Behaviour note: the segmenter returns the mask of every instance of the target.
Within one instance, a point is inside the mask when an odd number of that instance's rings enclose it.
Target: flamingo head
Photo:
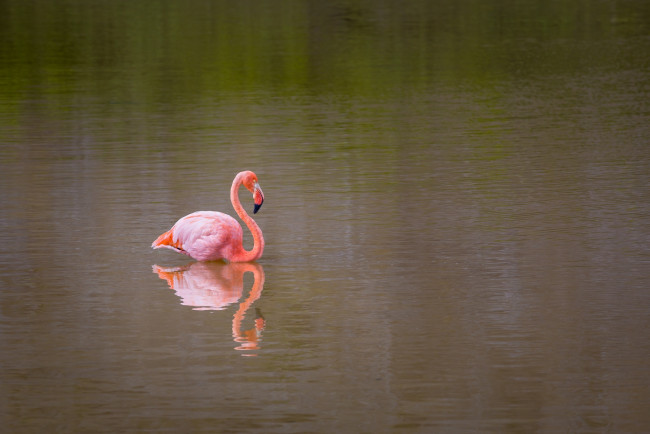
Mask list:
[[[256,175],[252,171],[247,171],[244,177],[243,183],[246,188],[253,194],[254,202],[254,215],[260,209],[262,205],[264,200],[264,196]]]

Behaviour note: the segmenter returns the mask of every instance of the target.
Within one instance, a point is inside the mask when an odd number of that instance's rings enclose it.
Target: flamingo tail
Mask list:
[[[162,234],[153,242],[151,246],[153,249],[166,248],[173,250],[177,252],[184,253],[186,254],[186,252],[182,247],[179,241],[174,241],[173,236],[173,229],[172,229]]]

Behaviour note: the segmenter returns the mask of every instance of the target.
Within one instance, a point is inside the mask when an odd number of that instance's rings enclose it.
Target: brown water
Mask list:
[[[638,432],[650,431],[649,323],[650,313],[650,8],[646,2],[464,2],[280,2],[52,2],[0,1],[0,266],[0,423],[2,432]],[[234,213],[227,197],[233,176],[244,168],[257,172],[266,200],[256,219],[265,234],[266,250],[258,264],[200,264],[172,252],[150,250],[152,240],[185,213],[206,209]],[[250,194],[241,193],[245,209],[252,210]]]

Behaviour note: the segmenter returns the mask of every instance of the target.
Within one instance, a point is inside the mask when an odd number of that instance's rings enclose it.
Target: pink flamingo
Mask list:
[[[246,224],[253,236],[254,245],[252,250],[246,251],[243,246],[243,231],[241,225],[232,217],[224,213],[212,211],[197,211],[179,219],[170,230],[160,235],[152,244],[152,249],[167,248],[187,255],[199,261],[209,261],[225,259],[231,262],[248,262],[257,260],[263,255],[264,241],[261,230],[254,220],[244,211],[238,196],[239,187],[243,184],[253,195],[255,214],[263,204],[264,196],[256,175],[250,171],[244,171],[237,174],[233,181],[230,193],[231,202],[237,214]]]

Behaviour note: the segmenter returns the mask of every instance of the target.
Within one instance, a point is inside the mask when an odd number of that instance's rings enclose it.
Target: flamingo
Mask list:
[[[242,171],[235,176],[230,192],[231,203],[237,214],[244,222],[252,233],[254,242],[252,250],[248,251],[243,248],[243,229],[236,219],[224,213],[213,211],[198,211],[185,216],[178,220],[170,230],[160,235],[152,244],[152,249],[167,248],[189,256],[199,261],[213,261],[223,259],[232,262],[250,262],[259,259],[262,255],[264,247],[264,241],[262,231],[253,219],[246,213],[241,204],[238,195],[239,188],[242,184],[253,194],[254,202],[254,215],[263,204],[264,196],[256,175],[251,171]]]

